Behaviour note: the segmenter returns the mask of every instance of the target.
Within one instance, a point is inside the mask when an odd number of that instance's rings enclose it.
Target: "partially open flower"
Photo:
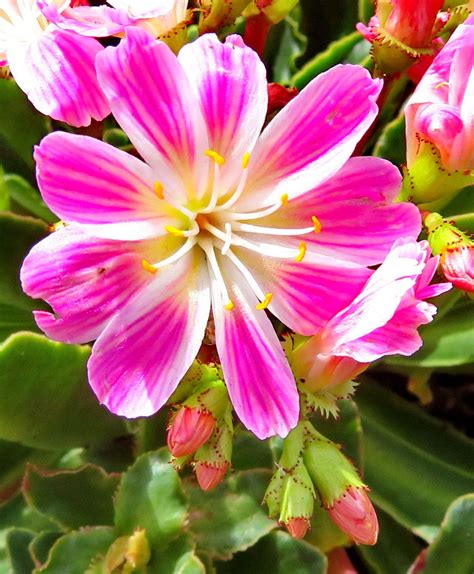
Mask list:
[[[169,449],[174,457],[179,457],[192,454],[208,441],[213,431],[216,422],[213,416],[208,412],[196,408],[182,407],[177,414],[170,426],[167,439]]]
[[[358,488],[351,486],[347,490],[339,499],[335,501],[333,506],[327,509],[330,515],[335,524],[350,536],[356,543],[368,545],[373,545],[377,542],[379,527],[375,510],[364,488]]]

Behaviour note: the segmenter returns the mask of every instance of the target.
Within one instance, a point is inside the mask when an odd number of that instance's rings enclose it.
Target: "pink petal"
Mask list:
[[[249,165],[249,182],[245,193],[239,202],[239,208],[252,207],[276,203],[285,192],[291,199],[313,188],[338,171],[349,158],[358,142],[375,118],[378,110],[375,101],[382,87],[382,81],[372,79],[367,71],[360,66],[338,65],[317,77],[279,113],[264,131],[257,143]]]
[[[170,216],[169,206],[154,193],[154,183],[156,179],[151,169],[137,158],[97,139],[57,131],[45,137],[35,151],[38,182],[43,198],[52,210],[61,218],[69,222],[76,222],[86,224],[91,234],[115,239],[141,239],[165,234],[164,226],[168,224],[176,225],[177,219]]]
[[[223,189],[227,189],[241,175],[243,155],[252,150],[265,120],[268,99],[265,67],[255,52],[244,45],[240,36],[228,36],[225,43],[221,43],[215,34],[206,34],[197,40],[185,46],[179,53],[179,59],[201,104],[204,117],[208,127],[209,147],[225,158],[225,163],[220,170],[220,178]]]
[[[24,291],[33,298],[45,299],[53,309],[56,315],[43,311],[35,311],[35,317],[40,328],[51,338],[68,343],[84,343],[96,339],[107,323],[129,298],[150,281],[150,276],[142,269],[139,244],[99,239],[88,237],[78,227],[68,226],[57,231],[33,247],[24,262],[21,271],[21,280]]]
[[[287,326],[299,334],[308,335],[314,334],[324,326],[326,322],[343,309],[359,294],[371,274],[367,268],[311,253],[307,253],[302,261],[284,260],[258,254],[253,252],[233,249],[242,261],[246,264],[264,293],[272,293],[272,299],[268,309]]]
[[[196,355],[202,342],[209,315],[210,301],[207,269],[201,252],[193,251],[184,256],[176,263],[162,270],[144,290],[124,307],[121,311],[108,325],[94,346],[88,367],[91,386],[102,404],[114,413],[131,418],[151,415],[164,404],[188,369]]]
[[[299,401],[295,381],[277,336],[265,312],[255,308],[258,301],[245,280],[231,263],[223,256],[221,268],[229,285],[229,294],[234,304],[233,310],[229,311],[224,308],[225,304],[213,280],[211,284],[213,317],[215,322],[217,347],[230,397],[236,412],[243,424],[259,438],[264,439],[276,434],[284,437],[298,423]]]
[[[156,40],[145,31],[137,28],[128,28],[126,37],[117,48],[109,47],[97,59],[97,69],[99,81],[110,102],[113,114],[145,161],[156,170],[165,186],[165,193],[170,192],[181,200],[199,198],[205,190],[209,166],[205,153],[208,148],[206,129],[199,104],[184,70],[173,53],[167,45]]]
[[[41,112],[57,120],[63,121],[76,127],[89,125],[92,119],[101,120],[108,115],[110,108],[98,84],[95,69],[95,57],[104,49],[96,39],[83,37],[71,32],[57,29],[53,29],[42,34],[29,44],[16,43],[7,51],[7,59],[13,76],[20,87],[28,96],[33,105]]]
[[[386,160],[372,157],[357,157],[351,159],[330,179],[312,190],[290,201],[273,215],[251,222],[262,226],[301,228],[312,226],[311,218],[314,214],[321,223],[322,229],[320,233],[301,236],[289,242],[296,247],[303,238],[308,244],[308,248],[319,254],[364,265],[379,264],[399,237],[416,239],[421,231],[421,218],[417,207],[408,203],[393,203],[400,190],[401,178],[398,169]]]

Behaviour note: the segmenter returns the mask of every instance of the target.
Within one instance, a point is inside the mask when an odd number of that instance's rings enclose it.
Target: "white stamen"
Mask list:
[[[177,261],[191,249],[196,245],[197,241],[196,237],[192,237],[187,239],[185,243],[172,255],[152,265],[156,268],[158,269],[171,264]]]
[[[265,295],[263,291],[259,286],[256,280],[252,274],[248,269],[241,261],[233,252],[232,250],[229,250],[227,255],[234,264],[239,270],[245,278],[259,300],[262,301],[265,299]]]
[[[208,206],[204,209],[199,211],[202,213],[207,213],[215,211],[216,205],[219,197],[220,177],[220,166],[218,161],[211,159],[214,167],[214,174],[212,184],[212,190],[210,200]]]
[[[206,255],[207,262],[211,272],[211,275],[214,275],[217,285],[221,295],[224,306],[230,302],[233,302],[229,296],[225,282],[221,272],[219,266],[214,250],[214,245],[210,239],[203,238],[199,240],[199,244],[205,253]]]
[[[303,235],[314,232],[314,226],[309,227],[305,228],[299,228],[294,229],[288,228],[275,228],[259,226],[255,225],[244,224],[237,222],[233,222],[233,228],[239,231],[251,233],[264,234],[271,235],[290,236],[294,236]]]
[[[299,253],[299,249],[287,248],[277,245],[265,243],[255,243],[245,239],[233,233],[232,242],[233,245],[243,247],[260,254],[282,259],[294,259]]]
[[[225,231],[227,238],[221,250],[222,255],[226,255],[232,244],[232,230],[230,222],[226,222],[225,225]]]
[[[246,184],[247,180],[248,169],[246,167],[243,171],[240,181],[236,189],[231,197],[224,204],[216,206],[215,211],[222,211],[227,209],[234,205],[240,197],[243,191]]]
[[[229,215],[229,219],[236,220],[249,220],[256,219],[270,215],[274,213],[280,209],[285,204],[282,200],[277,203],[272,205],[265,209],[259,211],[244,213],[240,213],[234,212]]]

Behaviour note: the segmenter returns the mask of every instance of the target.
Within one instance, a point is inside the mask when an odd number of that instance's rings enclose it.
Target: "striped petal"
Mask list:
[[[166,268],[110,322],[95,344],[88,366],[90,384],[101,403],[114,413],[131,418],[150,415],[156,412],[167,400],[188,369],[196,355],[202,342],[209,315],[210,305],[209,280],[202,253],[194,250],[181,258],[178,262]]]

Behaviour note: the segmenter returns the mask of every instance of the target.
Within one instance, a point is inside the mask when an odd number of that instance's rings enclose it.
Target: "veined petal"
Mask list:
[[[220,169],[220,184],[224,192],[241,177],[243,157],[252,150],[265,120],[268,99],[265,67],[255,52],[244,45],[240,36],[229,36],[223,44],[215,34],[206,34],[200,38],[182,48],[178,57],[200,102],[208,128],[209,148],[217,152],[225,159],[225,163]]]
[[[259,438],[264,439],[276,434],[284,437],[298,423],[299,401],[295,381],[277,336],[270,321],[263,311],[257,311],[255,307],[258,300],[241,274],[225,257],[220,257],[221,267],[234,307],[231,311],[226,310],[215,280],[211,278],[212,306],[216,332],[216,343],[230,397],[236,412],[243,424]]]
[[[117,48],[109,47],[97,58],[97,69],[99,81],[108,98],[115,117],[145,161],[159,174],[165,188],[165,193],[171,193],[183,201],[201,196],[206,187],[209,165],[204,153],[208,149],[207,134],[199,103],[194,95],[192,87],[180,63],[167,45],[155,39],[145,31],[137,28],[128,28],[126,37]]]
[[[302,238],[308,245],[308,251],[363,265],[373,265],[381,262],[397,239],[404,238],[416,239],[421,231],[421,218],[417,207],[408,203],[393,203],[400,190],[401,177],[397,168],[388,161],[373,157],[356,157],[350,159],[332,178],[308,192],[290,201],[274,214],[251,222],[262,227],[303,228],[311,225],[311,217],[315,214],[321,225],[321,231],[296,238],[285,238],[285,242],[297,247]]]
[[[80,36],[72,32],[58,29],[53,29],[40,35],[30,43],[15,43],[8,47],[7,59],[13,76],[21,89],[25,92],[32,103],[40,112],[76,127],[90,125],[91,119],[102,120],[111,110],[98,84],[95,69],[95,57],[104,49],[97,40]]]
[[[24,262],[21,271],[21,280],[24,291],[32,297],[46,300],[54,310],[55,315],[44,311],[35,311],[35,317],[38,325],[50,338],[68,343],[83,343],[96,339],[107,323],[134,294],[149,282],[151,276],[144,271],[141,264],[140,244],[99,239],[86,236],[77,226],[68,226],[55,232],[32,248]]]
[[[151,415],[163,405],[172,393],[194,359],[202,342],[209,315],[210,306],[209,279],[202,252],[194,250],[158,273],[153,281],[122,309],[120,313],[110,322],[95,344],[88,367],[90,383],[99,400],[114,413],[131,418]]]
[[[278,259],[241,249],[235,250],[239,257],[249,269],[264,293],[273,293],[268,309],[288,327],[300,334],[311,335],[319,331],[335,315],[344,308],[358,295],[372,273],[366,268],[322,255],[307,253],[302,261]]]
[[[86,224],[89,234],[116,239],[125,239],[136,240],[165,234],[164,225],[176,225],[177,219],[172,208],[154,193],[154,185],[156,178],[148,166],[133,156],[99,140],[93,138],[61,132],[56,132],[45,137],[35,151],[38,182],[43,198],[50,208],[61,218],[67,221]]]
[[[247,188],[238,204],[239,208],[252,208],[276,203],[284,193],[291,198],[302,194],[326,180],[340,169],[349,158],[358,142],[375,118],[378,110],[375,102],[382,87],[382,82],[371,78],[369,73],[360,66],[348,65],[338,65],[317,77],[279,113],[263,132],[256,145],[250,162]]]

